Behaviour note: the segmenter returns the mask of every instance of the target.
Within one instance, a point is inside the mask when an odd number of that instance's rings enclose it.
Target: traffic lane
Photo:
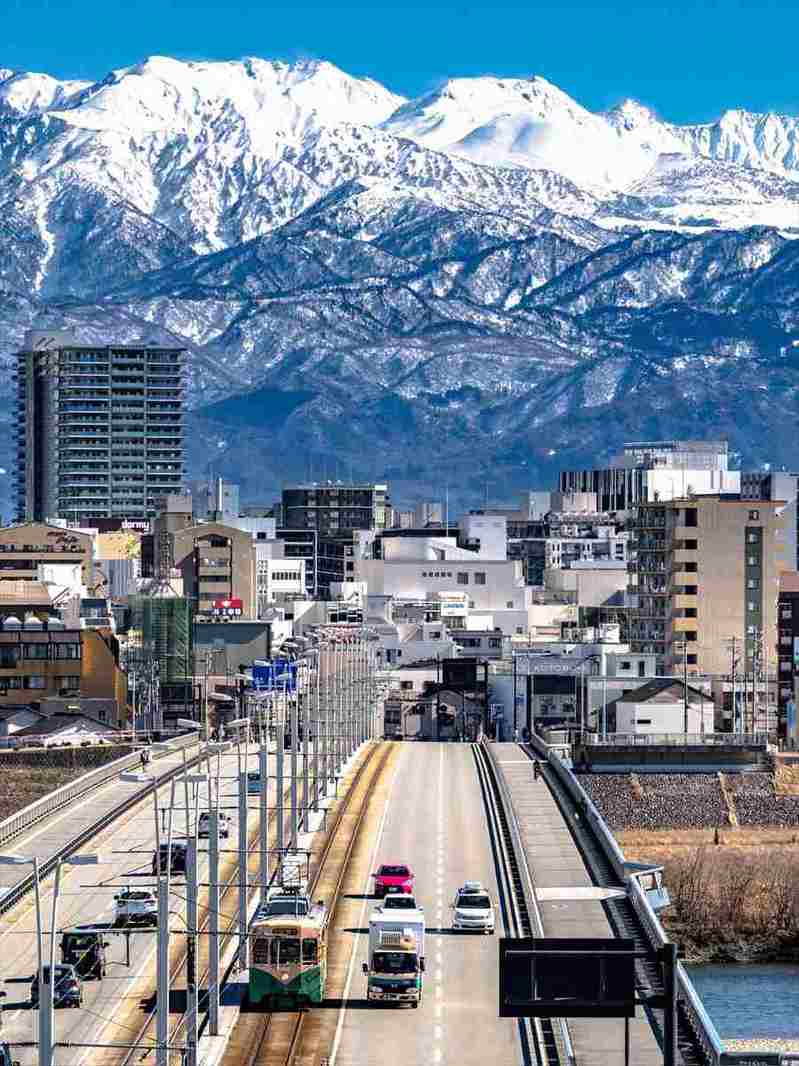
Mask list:
[[[112,923],[114,912],[114,896],[125,886],[155,888],[150,866],[155,845],[155,828],[150,797],[136,811],[94,839],[86,850],[102,853],[109,861],[101,867],[62,867],[58,925],[60,929],[79,924]],[[83,980],[84,1005],[82,1010],[59,1008],[56,1025],[58,1039],[79,1042],[97,1041],[122,1000],[141,976],[155,967],[155,934],[134,932],[130,937],[131,967],[126,966],[125,936],[110,932],[108,976],[102,981]],[[25,913],[0,935],[1,976],[6,977],[7,1007],[3,1036],[8,1042],[36,1040],[37,1014],[29,1006],[30,981],[37,967],[35,914],[30,900]],[[226,767],[221,784],[222,807],[229,807],[232,818],[230,837],[220,845],[231,850],[237,849],[237,776]],[[178,930],[183,926],[180,918],[185,909],[185,880],[177,876],[173,879],[170,909],[174,916],[172,928]],[[44,925],[49,926],[53,881],[43,883],[42,905]],[[258,826],[258,795],[248,797],[248,820],[250,830]],[[83,1056],[82,1048],[64,1050],[59,1056],[62,1063],[78,1063]],[[36,1062],[36,1048],[21,1049],[15,1057],[25,1065]],[[178,807],[174,816],[176,836],[185,830],[185,811]],[[207,857],[202,842],[199,857],[200,879],[207,881]],[[159,804],[169,804],[171,785],[159,790]],[[184,803],[182,784],[176,791],[176,805]],[[207,805],[207,795],[202,785],[200,810]],[[249,769],[257,768],[257,756],[250,755]],[[270,781],[270,803],[275,799],[274,783]],[[227,759],[236,771],[236,759]],[[49,935],[45,935],[45,951],[49,946]],[[89,882],[102,869],[102,875]],[[61,954],[56,943],[56,958]]]
[[[521,1053],[514,1022],[497,1018],[497,939],[488,935],[455,933],[451,928],[450,903],[459,884],[468,879],[479,879],[488,887],[497,906],[496,878],[480,789],[470,744],[416,744],[407,742],[403,749],[382,830],[377,829],[376,862],[409,862],[416,875],[416,899],[425,909],[427,932],[423,1001],[418,1009],[383,1006],[366,1001],[366,978],[361,971],[368,954],[367,918],[378,901],[366,903],[361,931],[355,934],[353,974],[331,1066],[394,1066],[449,1061],[484,1066],[487,1050],[495,1063],[520,1063]],[[499,909],[497,935],[502,933]]]

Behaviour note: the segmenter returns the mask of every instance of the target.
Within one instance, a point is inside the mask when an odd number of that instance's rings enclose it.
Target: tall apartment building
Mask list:
[[[683,441],[628,442],[621,454],[611,459],[609,468],[561,472],[559,480],[559,492],[570,494],[596,494],[596,510],[601,511],[629,511],[643,503],[675,499],[697,494],[738,492],[740,488],[740,473],[728,469],[727,442]]]
[[[757,500],[778,500],[787,502],[784,514],[786,549],[786,562],[790,569],[799,569],[799,508],[796,501],[799,496],[799,474],[780,471],[762,471],[741,474],[741,498]]]
[[[184,476],[184,383],[185,349],[142,346],[79,346],[66,333],[35,331],[27,336],[25,349],[17,353],[16,386],[17,414],[17,518],[21,521],[42,521],[58,517],[83,525],[113,525],[114,520],[141,519],[156,513],[156,498],[180,491]]]
[[[282,492],[282,526],[291,529],[314,530],[322,537],[336,536],[360,529],[386,529],[390,504],[387,484],[351,485],[336,482],[307,484],[285,487]]]
[[[780,575],[780,584],[778,610],[778,621],[779,633],[777,649],[778,663],[778,693],[781,719],[788,723],[789,729],[788,735],[795,740],[796,718],[796,688],[799,677],[799,573],[795,570],[787,570]],[[789,706],[792,702],[794,712],[789,714]],[[793,724],[793,734],[789,727]]]
[[[777,603],[780,572],[786,568],[783,505],[780,501],[746,500],[737,495],[706,495],[640,505],[634,525],[630,559],[631,639],[633,652],[656,654],[659,672],[680,672],[684,655],[690,673],[730,674],[730,642],[734,637],[745,650],[738,670],[750,672],[761,661],[764,647],[772,656],[777,642]]]

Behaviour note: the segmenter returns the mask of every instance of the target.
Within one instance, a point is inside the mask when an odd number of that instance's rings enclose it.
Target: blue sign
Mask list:
[[[252,671],[254,688],[258,691],[282,690],[295,691],[297,686],[297,662],[286,659],[276,659],[274,660],[255,660]]]
[[[786,726],[787,736],[792,739],[797,739],[797,708],[795,699],[791,699],[787,702],[786,709]]]

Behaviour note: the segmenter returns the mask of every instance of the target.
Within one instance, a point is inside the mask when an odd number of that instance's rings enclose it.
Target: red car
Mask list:
[[[415,876],[412,870],[408,865],[387,863],[381,865],[373,876],[375,880],[374,893],[380,899],[390,893],[413,894],[414,888]]]

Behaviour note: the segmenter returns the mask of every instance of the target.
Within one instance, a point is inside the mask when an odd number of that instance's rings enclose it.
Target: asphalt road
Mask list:
[[[123,886],[156,888],[150,865],[156,840],[152,797],[147,799],[89,843],[83,851],[103,855],[102,866],[63,867],[58,919],[58,929],[78,924],[113,922],[115,893]],[[56,1040],[86,1044],[100,1041],[126,996],[140,998],[150,974],[154,983],[156,940],[154,932],[131,934],[131,966],[126,965],[125,937],[109,935],[108,972],[103,981],[83,981],[84,1003],[81,1009],[57,1008],[55,1012]],[[29,1007],[30,981],[37,967],[35,916],[31,896],[0,921],[0,979],[5,980],[4,1021],[1,1038],[12,1045],[12,1057],[27,1066],[37,1061],[37,1048],[14,1047],[17,1042],[37,1040],[37,1012]],[[230,838],[220,841],[220,848],[237,848],[237,757],[225,755],[222,762],[221,805],[232,818]],[[27,854],[49,855],[58,834],[71,836],[70,819],[63,819],[13,846],[15,851]],[[181,929],[185,913],[185,881],[179,876],[172,881],[172,929]],[[54,1060],[57,1066],[79,1066],[90,1058],[90,1048],[57,1048]],[[175,837],[185,833],[184,789],[181,783],[176,788]],[[41,886],[45,929],[49,930],[52,899],[52,877]],[[249,796],[248,831],[257,825],[259,796]],[[200,841],[200,881],[207,881],[206,843]],[[169,805],[169,786],[159,791],[159,806]],[[206,785],[201,786],[199,810],[207,808]],[[249,769],[257,769],[257,755],[250,755]],[[270,782],[270,807],[274,796],[274,782]],[[89,816],[97,800],[88,800]],[[72,821],[88,816],[84,809]],[[119,783],[117,790],[134,787]],[[45,950],[49,950],[49,936],[45,936]],[[55,958],[60,962],[57,941]],[[275,770],[270,758],[270,775]],[[26,870],[18,866],[17,875]]]
[[[362,871],[361,893],[371,892],[371,880],[365,877],[382,862],[407,862],[416,874],[416,895],[425,912],[427,927],[424,997],[419,1009],[379,1005],[366,1001],[366,978],[360,970],[366,958],[368,917],[376,901],[349,899],[340,919],[350,924],[346,987],[338,1014],[328,1066],[418,1066],[448,1062],[462,1066],[505,1066],[523,1061],[515,1022],[498,1019],[498,938],[503,932],[494,868],[482,798],[471,749],[469,744],[405,742],[385,802],[369,824],[371,869]],[[457,887],[467,879],[479,879],[491,892],[497,915],[497,935],[453,933],[450,906]]]

